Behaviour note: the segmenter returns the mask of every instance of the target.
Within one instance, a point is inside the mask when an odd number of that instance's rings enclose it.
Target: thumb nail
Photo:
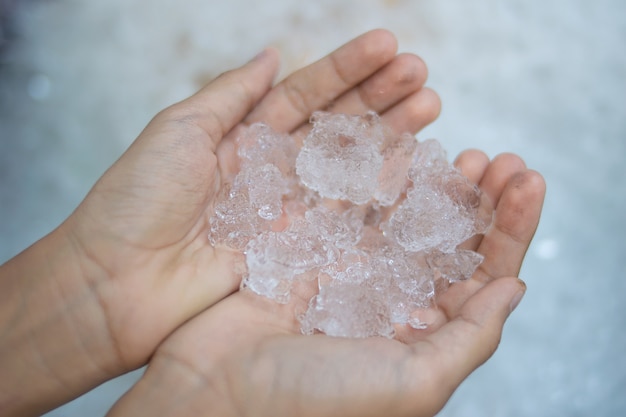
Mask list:
[[[268,53],[268,48],[264,48],[264,49],[249,61],[249,62],[253,62],[264,58]]]
[[[526,285],[523,281],[519,280],[520,283],[522,288],[515,294],[511,300],[509,307],[510,308],[510,312],[514,311],[517,306],[518,306],[526,291]]]

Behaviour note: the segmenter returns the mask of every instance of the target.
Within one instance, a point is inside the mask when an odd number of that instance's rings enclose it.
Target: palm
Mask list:
[[[115,165],[104,175],[67,223],[75,238],[76,245],[89,261],[84,266],[90,288],[95,288],[122,371],[144,364],[158,344],[180,324],[237,289],[238,281],[233,271],[233,257],[229,252],[215,251],[207,242],[207,223],[220,182],[237,170],[233,139],[239,126],[262,120],[278,130],[291,132],[304,128],[310,114],[335,102],[334,110],[359,113],[369,109],[379,111],[390,124],[403,131],[416,131],[433,120],[439,111],[438,98],[431,90],[421,88],[427,74],[423,63],[416,56],[396,55],[396,40],[386,31],[373,31],[355,40],[328,57],[293,75],[269,91],[277,66],[275,53],[222,76],[194,96],[167,109],[157,116]]]
[[[374,338],[359,340],[301,335],[295,313],[306,307],[306,297],[295,296],[288,305],[280,305],[249,292],[240,292],[222,301],[178,330],[160,347],[139,387],[177,374],[180,392],[176,389],[168,390],[176,415],[194,415],[195,410],[209,410],[212,415],[235,415],[243,409],[245,415],[297,415],[301,416],[432,415],[441,408],[457,384],[493,353],[499,339],[501,323],[510,312],[506,309],[493,312],[491,304],[501,291],[497,287],[516,286],[516,279],[505,277],[516,275],[537,223],[543,195],[543,186],[540,177],[518,165],[521,161],[511,156],[502,156],[485,168],[480,183],[498,204],[495,227],[474,246],[487,257],[483,265],[470,280],[453,286],[438,299],[438,307],[431,310],[431,326],[426,330],[414,330],[407,327],[398,328],[399,341]],[[481,155],[475,152],[467,152],[459,159],[460,167],[473,165]],[[191,391],[186,384],[193,380]]]
[[[307,297],[293,297],[289,305],[278,305],[248,292],[239,292],[223,300],[176,331],[158,350],[142,380],[118,405],[117,411],[132,406],[133,395],[142,394],[144,401],[161,394],[153,388],[156,379],[169,388],[167,394],[177,415],[197,415],[198,410],[209,410],[212,415],[248,414],[253,415],[430,415],[442,406],[456,384],[490,355],[497,344],[502,322],[509,311],[487,311],[502,289],[519,286],[514,278],[494,279],[516,275],[538,222],[544,190],[540,176],[526,169],[520,159],[506,154],[490,162],[481,152],[469,151],[459,157],[457,164],[468,177],[479,185],[497,207],[495,225],[484,238],[472,242],[473,248],[485,255],[486,261],[470,280],[453,286],[437,301],[438,307],[430,310],[429,329],[421,331],[398,327],[398,340],[377,339],[349,340],[322,336],[307,337],[300,335],[295,313],[304,309]],[[420,64],[408,88],[396,71],[408,71],[410,58],[403,56],[396,58],[381,71],[356,88],[342,92],[357,83],[344,81],[332,110],[357,114],[371,108],[380,112],[385,120],[399,131],[417,131],[436,116],[439,106],[429,91],[420,89],[426,72]],[[285,82],[269,93],[248,118],[248,122],[263,120],[278,130],[291,131],[307,128],[302,125],[312,110],[322,108],[339,93],[329,91],[327,100],[312,102],[313,93],[319,94],[322,86],[310,85],[311,90],[298,90],[305,99],[298,102],[285,93]],[[222,170],[231,171],[232,144],[226,139],[218,153]],[[206,219],[205,205],[196,226],[204,232]],[[386,96],[369,102],[367,98],[382,90],[387,91]],[[302,75],[296,74],[286,85],[296,83]],[[214,259],[225,259],[227,255],[220,253]],[[211,250],[202,242],[208,254]]]

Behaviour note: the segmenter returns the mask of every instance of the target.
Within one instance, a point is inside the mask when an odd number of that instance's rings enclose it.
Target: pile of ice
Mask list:
[[[453,282],[469,278],[483,259],[480,254],[456,247],[476,234],[484,233],[491,221],[492,212],[478,188],[447,162],[445,153],[435,139],[419,142],[410,134],[398,135],[382,124],[376,113],[358,116],[318,112],[313,115],[311,130],[300,147],[295,137],[274,132],[264,124],[253,124],[237,139],[241,170],[217,203],[210,224],[209,238],[213,245],[226,246],[245,253],[246,265],[241,287],[286,304],[295,281],[306,281],[317,289],[309,302],[308,310],[299,316],[303,333],[309,334],[320,331],[333,336],[356,337],[380,336],[393,337],[395,324],[424,328],[417,312],[430,306],[436,292]]]

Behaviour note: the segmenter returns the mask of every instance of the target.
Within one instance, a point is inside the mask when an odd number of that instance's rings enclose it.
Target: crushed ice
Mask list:
[[[454,282],[469,278],[482,261],[481,254],[457,247],[474,235],[484,233],[491,222],[492,208],[481,191],[447,161],[445,153],[436,140],[419,142],[410,134],[398,135],[382,124],[379,116],[372,112],[359,116],[316,112],[311,119],[313,126],[301,147],[295,137],[274,132],[264,124],[253,124],[237,139],[241,168],[233,182],[223,188],[210,221],[209,240],[215,246],[224,246],[245,253],[246,267],[241,286],[280,303],[288,303],[294,282],[306,281],[317,289],[306,311],[299,318],[303,334],[323,332],[329,335],[347,337],[394,336],[394,325],[426,326],[415,313],[430,306],[437,291]]]

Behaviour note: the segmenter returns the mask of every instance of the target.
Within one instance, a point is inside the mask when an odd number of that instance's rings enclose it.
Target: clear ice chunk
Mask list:
[[[342,115],[335,115],[328,113],[316,112],[312,118],[313,127],[304,140],[304,143],[296,162],[296,171],[304,185],[316,191],[323,197],[338,200],[348,200],[356,204],[364,204],[371,199],[377,187],[377,181],[384,159],[380,151],[384,138],[384,130],[377,115],[371,114],[365,117]]]
[[[257,236],[262,231],[269,230],[270,224],[264,219],[259,216],[249,200],[247,193],[240,190],[233,190],[229,193],[225,193],[229,196],[219,201],[215,207],[215,212],[209,221],[210,226],[209,237],[210,242],[214,246],[222,245],[236,250],[243,251],[250,240]]]
[[[389,132],[386,142],[382,151],[383,157],[383,163],[378,178],[378,186],[374,194],[374,198],[383,206],[390,206],[394,204],[400,195],[406,190],[408,179],[408,171],[418,144],[417,140],[413,135],[406,133],[402,135],[396,135]]]
[[[373,268],[370,255],[361,250],[355,248],[348,250],[342,251],[337,262],[330,264],[320,270],[321,274],[324,274],[330,278],[330,281],[339,281],[357,284],[372,280],[371,279]]]
[[[277,167],[287,177],[295,177],[295,161],[300,150],[295,138],[286,134],[280,134],[274,131],[268,126],[261,123],[255,123],[246,129],[237,139],[237,152],[242,161],[242,166],[260,166],[269,163]]]
[[[390,309],[382,292],[358,284],[339,282],[326,286],[322,286],[318,295],[312,298],[308,311],[300,318],[303,334],[313,334],[316,330],[323,332],[329,336],[362,338],[374,336],[393,337],[394,331],[390,318]]]
[[[306,218],[297,220],[284,231],[280,232],[269,231],[261,233],[249,242],[245,249],[246,261],[248,272],[243,285],[262,295],[282,303],[288,302],[289,298],[285,291],[291,288],[291,282],[298,276],[310,271],[324,267],[336,261],[339,257],[339,252],[334,243],[315,232],[315,224],[310,223]]]
[[[435,191],[428,187],[412,188],[408,194],[406,199],[388,221],[381,226],[385,234],[407,250],[414,252],[433,249],[438,249],[444,252],[452,252],[461,243],[473,235],[473,221],[446,195]]]
[[[236,176],[232,184],[225,186],[215,208],[215,213],[210,219],[209,241],[214,245],[223,245],[240,251],[244,250],[249,241],[259,234],[272,228],[272,222],[279,219],[283,213],[283,196],[294,191],[297,186],[297,179],[294,168],[298,150],[295,139],[288,135],[278,134],[266,125],[257,123],[244,130],[237,140],[237,153],[240,158],[240,171]]]
[[[354,247],[360,239],[360,234],[363,227],[363,221],[351,210],[341,213],[325,208],[324,205],[305,212],[305,218],[307,223],[312,230],[323,239],[330,241],[340,248],[344,248],[348,249]]]
[[[416,152],[409,171],[409,177],[413,183],[413,187],[421,192],[427,193],[429,189],[436,193],[444,195],[450,198],[460,211],[464,211],[464,216],[470,218],[474,225],[474,234],[484,233],[492,221],[493,207],[485,194],[456,168],[447,162],[446,155],[440,143],[433,139],[418,143]]]
[[[432,139],[419,144],[409,171],[409,177],[414,185],[407,191],[407,196],[390,219],[381,226],[384,233],[406,249],[413,252],[437,249],[445,253],[453,252],[457,246],[474,235],[484,233],[491,222],[491,207],[483,193],[454,167],[447,162],[445,154],[439,143]]]
[[[474,251],[460,249],[452,253],[446,253],[435,251],[426,256],[428,264],[436,275],[435,279],[441,277],[451,283],[469,279],[474,273],[484,259],[482,255]]]
[[[407,174],[414,184],[418,184],[429,181],[431,179],[435,179],[439,176],[446,175],[452,168],[448,162],[445,150],[441,146],[439,142],[433,139],[429,139],[422,142],[418,143],[416,151],[410,167]]]
[[[223,186],[210,221],[210,244],[226,246],[245,254],[241,287],[281,303],[288,303],[295,280],[315,280],[320,291],[308,301],[308,309],[298,318],[304,334],[320,332],[339,337],[393,337],[395,325],[407,325],[419,330],[426,326],[417,313],[432,306],[433,299],[450,284],[469,278],[484,258],[474,251],[459,249],[459,245],[475,234],[484,233],[491,223],[493,210],[486,196],[447,161],[445,152],[436,140],[419,142],[410,134],[398,135],[382,124],[378,115],[370,112],[364,116],[336,115],[320,112],[311,117],[313,126],[300,148],[295,137],[277,133],[264,124],[253,124],[242,132],[236,142],[240,168],[232,183]]]
[[[248,168],[238,174],[235,180],[236,187],[246,188],[248,192],[250,203],[260,217],[266,220],[277,220],[282,214],[282,197],[289,192],[289,185],[287,180],[276,166],[270,163],[252,168]]]

